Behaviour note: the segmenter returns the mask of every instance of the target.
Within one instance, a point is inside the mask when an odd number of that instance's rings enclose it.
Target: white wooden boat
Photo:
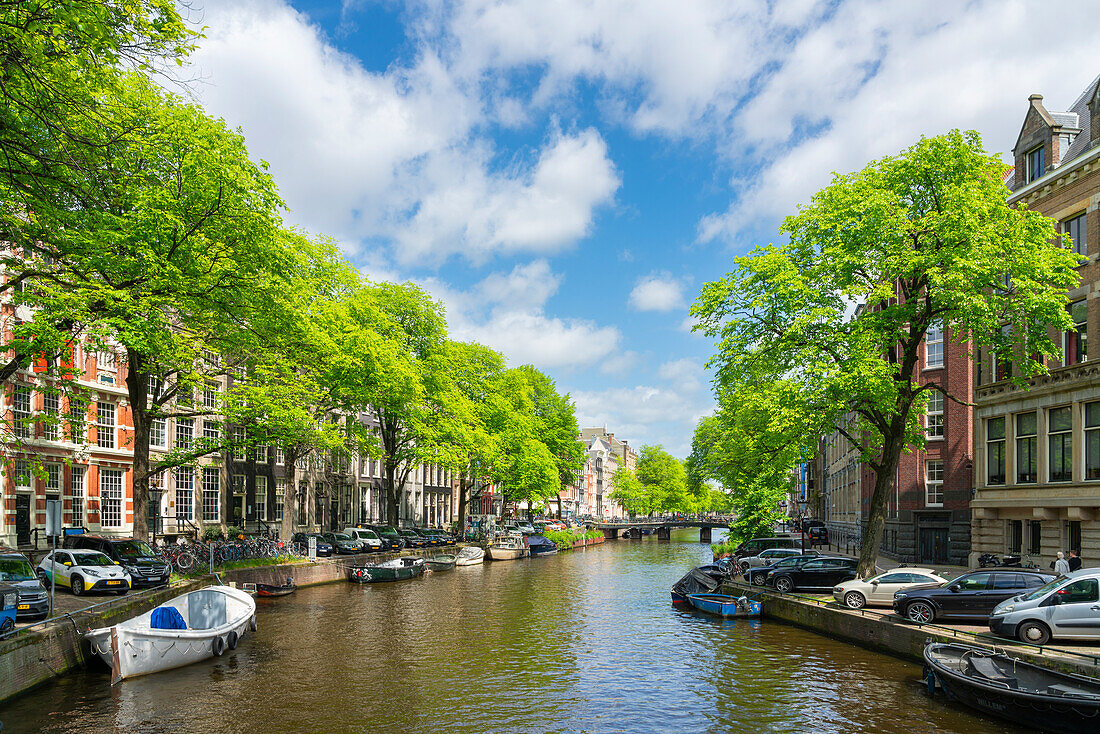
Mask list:
[[[256,630],[255,600],[243,591],[226,586],[209,586],[174,598],[148,612],[110,627],[90,630],[85,634],[93,652],[101,657],[112,669],[112,684],[127,678],[171,669],[223,654],[226,649],[234,649],[245,632]]]
[[[463,548],[457,553],[456,562],[456,566],[464,566],[477,565],[483,563],[485,556],[485,550],[477,546],[468,546]]]
[[[494,561],[511,560],[526,557],[528,553],[528,549],[523,537],[516,535],[506,535],[500,537],[493,541],[488,550],[489,558]]]

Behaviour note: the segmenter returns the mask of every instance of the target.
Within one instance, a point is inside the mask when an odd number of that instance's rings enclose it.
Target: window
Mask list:
[[[275,451],[275,463],[278,465],[283,465],[285,462],[284,448],[276,446]]]
[[[216,467],[205,467],[203,471],[202,484],[202,500],[203,520],[207,522],[215,522],[220,520],[220,470]]]
[[[1072,464],[1073,442],[1071,408],[1067,407],[1049,409],[1047,414],[1048,426],[1048,445],[1049,481],[1054,482],[1072,481]]]
[[[255,446],[254,450],[255,452],[255,462],[265,464],[268,462],[268,445],[260,444]]]
[[[212,419],[205,419],[203,422],[203,439],[208,443],[217,443],[220,439],[220,428],[218,422]]]
[[[308,469],[309,458],[307,454],[302,454],[304,455],[299,456],[296,462],[296,467],[299,469]]]
[[[1026,182],[1029,183],[1041,177],[1045,171],[1045,150],[1043,145],[1030,151],[1026,155]]]
[[[45,472],[45,492],[52,494],[60,494],[62,486],[61,478],[62,474],[60,465],[54,464],[47,464],[44,466]],[[57,497],[52,499],[58,499]]]
[[[1063,338],[1063,349],[1066,365],[1077,364],[1088,360],[1087,341],[1087,305],[1085,299],[1066,305],[1076,330],[1072,332],[1066,331]]]
[[[255,501],[257,519],[263,520],[267,520],[267,515],[266,511],[267,505],[268,481],[268,477],[258,475],[255,479],[256,484]]]
[[[1100,479],[1100,401],[1085,404],[1085,479],[1090,480]]]
[[[70,472],[72,525],[77,526],[83,526],[85,519],[84,507],[85,503],[85,471],[83,467],[71,467]]]
[[[1037,479],[1037,412],[1029,412],[1015,416],[1016,428],[1016,459],[1017,483],[1035,483]]]
[[[13,390],[12,404],[13,408],[13,434],[19,438],[31,438],[31,392],[29,388],[17,385]]]
[[[189,418],[176,418],[175,443],[175,448],[186,450],[191,448],[193,443],[194,424],[194,420]]]
[[[1005,485],[1005,417],[986,419],[987,454],[987,485]],[[1097,417],[1100,418],[1100,410]]]
[[[167,448],[167,431],[165,418],[153,418],[150,429],[150,444],[152,447]]]
[[[205,408],[212,409],[216,407],[216,403],[217,393],[216,386],[208,386],[204,389],[203,398],[203,404]]]
[[[1067,521],[1066,526],[1066,548],[1080,555],[1081,549],[1081,521]]]
[[[70,441],[76,443],[83,442],[86,438],[86,424],[88,405],[85,400],[73,397],[68,400],[69,406],[68,421]]]
[[[988,588],[992,577],[992,573],[976,573],[960,578],[957,582],[962,590],[967,591],[980,590],[984,590]]]
[[[239,495],[245,494],[246,488],[246,477],[242,474],[233,474],[231,479],[232,494]]]
[[[1041,553],[1041,521],[1030,521],[1029,526],[1029,553],[1037,555]]]
[[[944,363],[944,333],[942,323],[936,323],[929,326],[926,336],[925,346],[926,351],[925,367],[941,367]]]
[[[283,518],[284,505],[286,486],[286,480],[281,478],[276,480],[274,503],[274,520],[282,522]]]
[[[161,503],[163,492],[164,476],[162,472],[148,477],[149,492],[147,506],[147,516],[149,524],[155,531],[162,532],[162,528],[157,524],[157,518],[162,516],[161,509]]]
[[[1087,256],[1087,229],[1086,225],[1087,221],[1086,214],[1083,213],[1063,223],[1063,232],[1070,236],[1072,250],[1080,255]]]
[[[926,460],[926,504],[930,506],[941,506],[943,502],[943,478],[944,472],[942,460]]]
[[[943,438],[943,427],[944,397],[940,390],[933,389],[929,393],[925,419],[926,423],[926,433],[929,438]]]
[[[308,494],[308,483],[300,483],[297,495],[297,505],[298,517],[297,521],[299,525],[306,525]]]
[[[115,426],[116,428],[115,415],[115,405],[109,402],[97,401],[97,423],[96,427],[97,443],[98,447],[103,448],[114,449],[116,445]]]
[[[55,441],[60,439],[60,426],[59,422],[60,406],[60,396],[56,393],[48,392],[43,395],[44,411],[46,418],[43,423],[43,434],[46,439]]]
[[[160,378],[153,376],[149,376],[147,379],[147,399],[149,404],[151,404],[159,398],[164,384]]]
[[[176,516],[178,520],[190,521],[194,519],[194,471],[192,467],[184,466],[176,469],[175,476],[175,488]]]
[[[1008,552],[1018,554],[1022,552],[1023,524],[1023,520],[1007,520],[1006,535]]]
[[[113,372],[116,371],[116,355],[110,350],[102,351],[96,353],[97,368],[100,370]]]
[[[122,521],[123,490],[122,485],[122,471],[100,468],[99,475],[101,510],[101,525],[105,528],[122,528]]]
[[[241,461],[245,460],[246,452],[244,446],[246,439],[245,429],[242,427],[234,427],[232,431],[233,448],[232,453],[235,460]]]
[[[1100,600],[1100,583],[1094,578],[1076,580],[1054,593],[1060,597],[1060,604],[1079,603],[1092,603]]]

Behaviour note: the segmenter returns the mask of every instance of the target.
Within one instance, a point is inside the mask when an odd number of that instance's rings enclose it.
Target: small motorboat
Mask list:
[[[557,544],[553,541],[540,535],[537,535],[527,538],[527,543],[531,557],[542,556],[546,556],[556,554],[558,550]]]
[[[467,546],[460,549],[456,557],[456,566],[466,566],[477,565],[483,563],[485,556],[485,550],[477,546]]]
[[[488,550],[488,555],[491,561],[512,560],[526,557],[528,554],[528,549],[524,538],[519,535],[502,535],[492,542]]]
[[[931,692],[938,686],[951,698],[980,711],[1041,731],[1070,734],[1096,730],[1100,719],[1100,680],[1079,675],[1060,672],[983,648],[960,644],[931,642],[924,647],[925,675]]]
[[[85,635],[93,652],[112,667],[112,685],[124,679],[175,668],[223,654],[226,649],[235,649],[244,632],[256,630],[255,601],[251,596],[240,590],[226,586],[209,586],[174,598],[143,614],[110,627],[89,630]]]
[[[260,583],[255,583],[255,590],[256,596],[263,597],[279,597],[288,595],[294,592],[297,587],[292,577],[287,577],[286,582],[282,585],[275,585]]]
[[[737,597],[721,594],[689,594],[687,597],[690,604],[697,610],[725,618],[760,617],[762,607],[761,602],[748,599],[747,597]]]
[[[672,603],[689,604],[688,595],[710,593],[716,591],[722,583],[729,578],[729,567],[721,564],[708,564],[691,570],[671,587]]]
[[[396,581],[411,579],[422,574],[425,569],[425,560],[421,558],[402,557],[381,563],[348,567],[348,580],[357,583],[370,583]]]
[[[425,560],[426,569],[435,572],[448,571],[453,570],[457,562],[457,556],[450,554],[443,554],[432,557]]]

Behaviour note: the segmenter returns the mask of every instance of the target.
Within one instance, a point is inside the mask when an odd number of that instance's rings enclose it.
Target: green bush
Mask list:
[[[604,537],[602,531],[595,529],[590,529],[585,532],[583,536],[584,538],[589,539],[601,538]]]
[[[736,549],[739,544],[734,541],[726,541],[726,542],[710,545],[715,558],[725,554],[732,554]]]
[[[202,539],[205,541],[209,541],[221,539],[223,536],[221,528],[219,525],[205,525],[202,534]]]

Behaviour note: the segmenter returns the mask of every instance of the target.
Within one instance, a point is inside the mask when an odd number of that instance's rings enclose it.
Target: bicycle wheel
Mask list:
[[[177,554],[173,560],[172,565],[178,574],[184,575],[189,574],[194,568],[196,564],[196,559],[191,553],[184,551]]]

